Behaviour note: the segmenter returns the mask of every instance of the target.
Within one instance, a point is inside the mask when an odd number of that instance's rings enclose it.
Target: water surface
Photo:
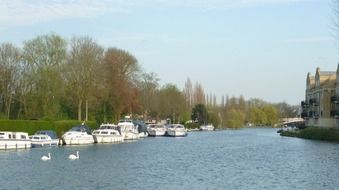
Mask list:
[[[209,132],[191,132],[187,137],[179,138],[160,137],[156,138],[148,138],[134,142],[115,144],[100,144],[85,146],[77,146],[10,151],[0,151],[0,189],[132,189],[229,189],[233,190],[240,189],[246,190],[255,189],[273,189],[282,190],[297,189],[314,190],[339,188],[339,144],[285,137],[281,137],[277,134],[275,129],[250,129]],[[74,154],[78,150],[80,154],[80,160],[72,161],[67,159],[69,154]],[[49,152],[52,156],[52,161],[44,162],[39,159]]]

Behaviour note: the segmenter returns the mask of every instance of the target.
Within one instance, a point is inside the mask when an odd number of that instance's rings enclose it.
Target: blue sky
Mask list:
[[[291,104],[298,104],[304,98],[306,78],[308,72],[314,73],[318,66],[324,71],[335,71],[339,60],[339,40],[334,37],[336,33],[334,29],[334,0],[129,0],[105,0],[101,1],[81,0],[33,0],[29,1],[19,0],[0,0],[0,42],[11,42],[21,47],[23,41],[31,39],[39,35],[54,32],[69,40],[73,35],[80,36],[89,36],[105,47],[117,47],[127,50],[137,58],[144,71],[157,73],[161,80],[161,84],[173,83],[182,89],[188,76],[193,82],[198,82],[202,84],[206,92],[216,94],[219,98],[223,95],[236,96],[242,95],[246,98],[260,98],[270,102],[280,102],[284,101]]]

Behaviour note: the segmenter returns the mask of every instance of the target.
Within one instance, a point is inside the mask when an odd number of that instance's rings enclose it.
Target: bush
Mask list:
[[[313,127],[309,127],[304,129],[297,131],[299,132],[293,132],[285,131],[281,132],[281,136],[297,137],[306,139],[321,140],[328,141],[332,141],[339,142],[339,130],[334,128],[327,128]]]

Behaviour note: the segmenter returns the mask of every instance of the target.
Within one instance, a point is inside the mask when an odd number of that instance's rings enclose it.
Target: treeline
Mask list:
[[[256,118],[262,114],[262,109],[269,112],[271,108],[235,98],[223,98],[222,103],[218,104],[215,95],[206,95],[202,86],[197,82],[193,89],[192,82],[188,79],[183,90],[172,84],[159,85],[159,77],[154,73],[147,73],[143,71],[136,58],[128,51],[114,47],[104,48],[90,37],[74,37],[68,41],[55,33],[39,36],[24,42],[20,48],[10,43],[0,43],[0,119],[43,120],[94,120],[98,122],[116,122],[122,115],[136,115],[145,119],[165,119],[169,118],[174,122],[184,122],[191,119],[192,108],[198,104],[206,105],[210,118],[215,124],[225,126],[236,126],[250,121],[256,124],[270,124],[267,118],[273,118],[267,115],[265,120]],[[271,111],[281,117],[281,111],[274,105],[275,111]],[[258,114],[252,117],[248,116],[249,110]]]

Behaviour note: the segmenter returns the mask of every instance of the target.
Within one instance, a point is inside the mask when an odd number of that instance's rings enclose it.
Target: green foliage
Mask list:
[[[302,130],[300,130],[300,132],[295,135],[298,137],[308,139],[323,140],[330,141],[334,141],[339,142],[339,130],[334,128],[326,128],[314,127],[310,127]]]
[[[307,128],[293,132],[294,131],[284,131],[280,133],[281,136],[296,137],[307,139],[318,140],[331,141],[335,142],[339,142],[339,130],[335,128],[329,128],[313,127],[309,127]]]
[[[208,113],[206,108],[204,104],[197,104],[192,110],[192,115],[191,117],[193,121],[197,121],[199,125],[203,124],[206,124],[208,121]]]
[[[245,113],[239,110],[233,109],[227,111],[227,115],[226,126],[229,128],[239,128],[244,126],[245,120]]]
[[[219,117],[217,113],[215,112],[208,112],[208,123],[214,124],[212,125],[216,128],[217,128],[219,127],[221,122]]]
[[[22,132],[26,132],[30,134],[31,135],[35,133],[36,131],[41,130],[52,130],[56,131],[56,129],[53,123],[54,122],[48,121],[28,120],[0,120],[0,130],[3,131],[9,131]]]

